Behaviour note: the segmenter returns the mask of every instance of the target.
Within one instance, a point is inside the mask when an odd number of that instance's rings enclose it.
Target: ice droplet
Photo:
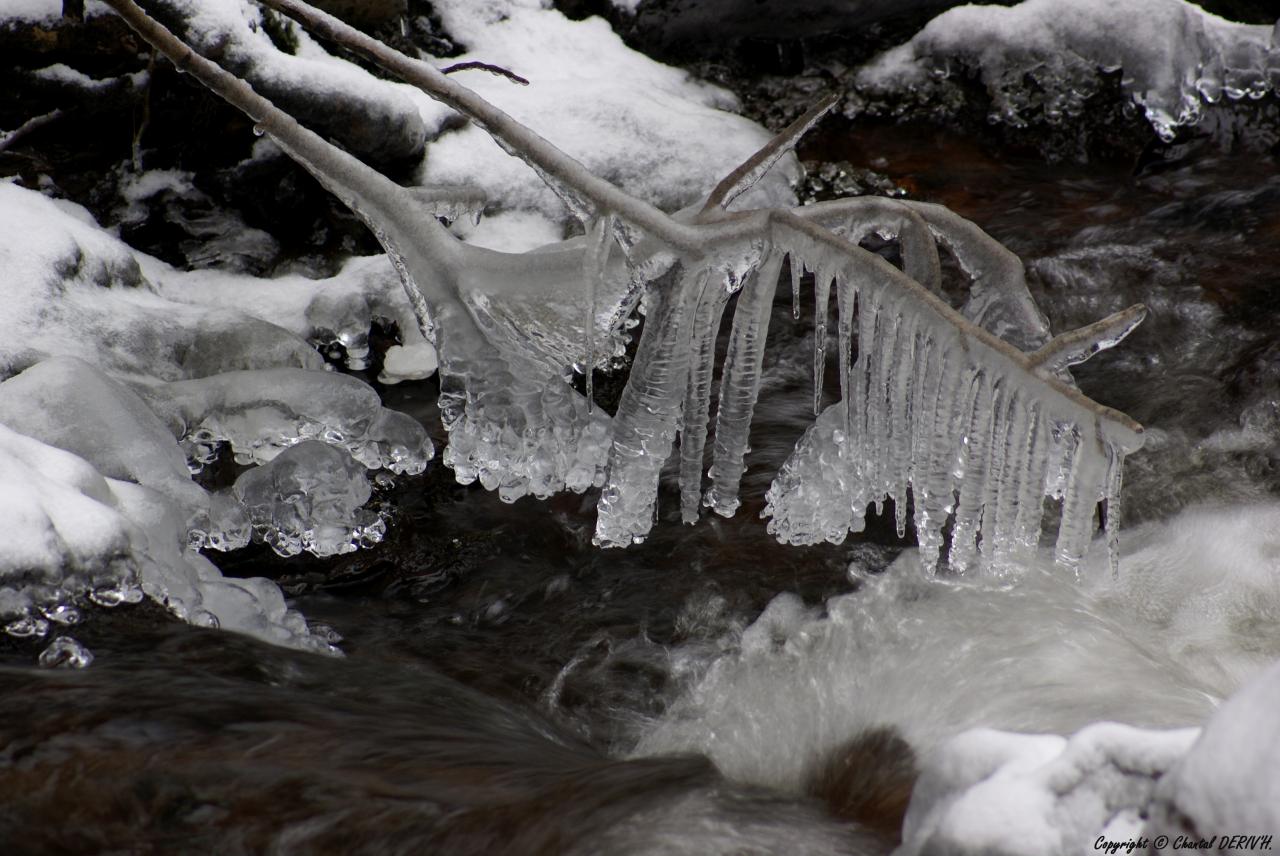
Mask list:
[[[68,636],[62,636],[55,639],[38,657],[38,664],[44,668],[85,668],[93,662],[94,655],[78,641]]]

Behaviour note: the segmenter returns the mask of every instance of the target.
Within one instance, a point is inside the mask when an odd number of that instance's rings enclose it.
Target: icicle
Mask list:
[[[815,416],[820,415],[826,358],[827,323],[832,274],[828,267],[819,261],[815,274],[815,328],[814,359],[814,382],[813,407]]]
[[[1010,396],[1004,413],[1001,431],[996,437],[1000,452],[999,468],[992,481],[995,486],[994,494],[989,494],[983,520],[982,554],[999,565],[997,570],[1003,573],[1013,542],[1012,532],[1015,524],[1016,504],[1021,481],[1027,473],[1029,433],[1025,403],[1022,390],[1016,387]]]
[[[593,407],[593,372],[596,362],[595,333],[597,309],[597,293],[605,276],[614,222],[612,214],[596,219],[592,224],[587,247],[583,257],[583,274],[587,292],[584,304],[584,354],[583,367],[587,405],[587,412],[591,414]]]
[[[792,315],[794,320],[798,321],[801,316],[801,280],[803,275],[804,265],[793,251],[789,257],[789,266],[792,294]]]
[[[912,455],[911,444],[915,414],[912,408],[914,387],[922,384],[916,367],[920,348],[916,315],[906,318],[905,329],[899,333],[898,356],[894,360],[895,370],[891,377],[894,388],[890,395],[891,400],[895,403],[889,430],[889,438],[892,448],[888,478],[890,493],[894,501],[896,531],[900,539],[906,536],[907,499]]]
[[[1086,423],[1072,428],[1073,443],[1068,453],[1069,466],[1068,475],[1063,493],[1062,515],[1054,559],[1077,574],[1079,561],[1087,550],[1094,531],[1094,516],[1098,500],[1104,488],[1106,463],[1098,448],[1100,440],[1092,423]]]
[[[1052,448],[1050,427],[1044,417],[1040,404],[1033,404],[1028,410],[1026,445],[1027,450],[1022,468],[1024,476],[1019,485],[1014,524],[1015,555],[1026,555],[1034,552],[1039,544],[1043,518],[1044,498],[1046,494],[1050,452]]]
[[[686,523],[696,523],[702,499],[702,475],[716,343],[723,315],[730,293],[725,284],[710,277],[706,277],[693,319],[689,374],[680,433],[680,476],[682,520]]]
[[[1000,497],[1010,492],[1006,483],[1011,471],[1016,469],[1016,463],[1011,461],[1010,454],[1011,434],[1011,412],[1018,404],[1016,390],[1011,393],[1002,378],[998,383],[994,399],[992,425],[988,450],[988,465],[982,500],[979,549],[980,555],[989,562],[994,559],[998,546],[996,537],[1000,507]]]
[[[982,505],[986,492],[992,426],[995,408],[993,404],[999,400],[1000,392],[986,375],[980,375],[973,397],[962,462],[956,474],[956,484],[959,494],[956,507],[949,563],[952,571],[961,572],[969,570],[976,558],[976,541]]]
[[[960,436],[956,427],[962,417],[961,411],[964,406],[962,391],[967,391],[974,380],[974,372],[962,363],[962,353],[952,347],[941,354],[941,368],[936,397],[926,407],[933,413],[929,421],[933,428],[927,438],[929,444],[921,451],[928,463],[917,493],[917,536],[925,569],[931,573],[935,570],[943,544],[942,531],[951,512],[954,496],[952,474]]]
[[[1108,461],[1105,492],[1105,531],[1109,564],[1113,579],[1119,579],[1119,532],[1121,521],[1121,504],[1124,457],[1112,444],[1106,443]]]
[[[846,443],[853,443],[853,429],[852,410],[853,406],[852,377],[853,372],[852,357],[853,324],[856,312],[856,292],[844,272],[838,272],[836,279],[838,326],[838,362],[843,420],[842,430],[844,434]]]
[[[690,272],[678,263],[646,294],[650,309],[630,378],[613,422],[614,430],[609,458],[609,477],[599,499],[595,543],[602,546],[624,546],[642,541],[652,526],[656,505],[659,473],[671,450],[684,401],[684,385],[689,378],[690,324],[705,283],[706,269]]]
[[[710,473],[712,483],[704,503],[721,516],[732,516],[739,504],[739,487],[749,440],[749,431],[759,390],[762,363],[772,306],[783,258],[782,252],[772,252],[739,293],[728,348],[724,362],[717,411],[713,462]],[[792,254],[793,267],[800,264]]]

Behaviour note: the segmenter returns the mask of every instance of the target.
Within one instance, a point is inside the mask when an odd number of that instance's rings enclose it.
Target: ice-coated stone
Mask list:
[[[107,479],[80,457],[47,445],[0,425],[0,516],[5,522],[0,528],[0,620],[6,624],[5,631],[14,636],[44,635],[48,628],[42,609],[55,609],[76,595],[99,589],[126,589],[139,583],[138,553],[145,549],[146,537],[141,528],[123,511]]]
[[[0,378],[7,377],[51,355],[75,356],[104,371],[172,380],[264,366],[323,367],[323,358],[301,338],[271,323],[225,307],[184,305],[157,295],[141,271],[164,270],[163,264],[139,255],[95,225],[84,208],[19,187],[10,181],[0,181],[0,266],[5,272],[5,325],[0,331]]]
[[[384,525],[376,514],[359,510],[370,498],[371,490],[364,466],[336,447],[314,440],[305,440],[283,451],[271,461],[247,471],[236,480],[234,491],[244,504],[256,538],[266,542],[281,556],[291,556],[306,551],[319,557],[350,552],[381,540]]]
[[[1103,0],[1027,0],[1011,8],[972,4],[942,13],[905,44],[886,52],[860,72],[856,82],[875,96],[908,92],[938,101],[950,75],[960,76],[966,66],[977,70],[992,99],[992,120],[1021,126],[1029,113],[1040,113],[1052,124],[1080,117],[1089,98],[1100,89],[1103,71],[1120,71],[1122,89],[1143,112],[1159,138],[1170,142],[1179,128],[1195,125],[1206,111],[1223,100],[1260,99],[1280,83],[1280,53],[1272,43],[1272,27],[1235,24],[1182,0],[1128,0],[1122,4]]]
[[[300,615],[287,609],[277,586],[266,580],[225,579],[207,559],[190,549],[187,521],[170,495],[131,482],[105,478],[84,459],[0,426],[0,512],[6,524],[0,528],[0,631],[17,638],[46,636],[51,628],[77,623],[86,604],[106,608],[138,602],[144,594],[169,607],[180,619],[252,635],[274,643],[332,654],[332,646],[309,633]]]
[[[182,450],[173,434],[134,391],[86,363],[73,357],[54,357],[39,363],[0,384],[0,424],[77,455],[92,463],[98,472],[110,478],[132,481],[155,489],[171,497],[189,518],[209,507],[206,493],[191,481]]]

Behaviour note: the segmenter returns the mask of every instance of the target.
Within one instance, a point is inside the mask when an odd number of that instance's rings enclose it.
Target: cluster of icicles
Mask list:
[[[624,193],[430,65],[411,60],[298,0],[262,0],[425,91],[484,127],[506,151],[531,165],[583,224],[587,236],[525,254],[496,253],[459,243],[419,201],[420,192],[401,187],[308,130],[212,63],[190,56],[128,0],[107,0],[149,39],[258,122],[258,126],[365,221],[389,253],[425,334],[433,338],[440,355],[442,416],[451,436],[445,459],[463,483],[478,479],[507,499],[601,486],[595,542],[610,547],[642,541],[655,519],[660,474],[679,437],[681,509],[691,523],[704,505],[725,516],[736,511],[774,295],[787,258],[797,292],[802,267],[816,272],[815,411],[820,406],[830,297],[836,292],[841,400],[806,433],[767,496],[771,530],[787,543],[837,541],[862,528],[867,506],[892,500],[901,532],[910,506],[924,563],[936,569],[950,525],[949,566],[961,572],[981,563],[1006,564],[1038,546],[1047,497],[1058,501],[1057,561],[1075,567],[1092,539],[1097,503],[1105,499],[1113,565],[1123,459],[1142,444],[1141,426],[1079,394],[1066,368],[1120,341],[1142,318],[1141,306],[1054,339],[1027,291],[1020,261],[976,227],[937,205],[854,198],[789,210],[728,211],[730,203],[764,175],[833,104],[833,97],[798,120],[714,188],[703,205],[670,216]],[[561,342],[582,341],[580,365],[587,369],[609,361],[620,325],[642,294],[646,320],[628,381],[612,421],[596,410],[563,382]],[[738,295],[719,388],[709,488],[703,489],[718,332],[732,295]],[[957,312],[942,298],[937,244],[945,244],[972,280],[967,304]],[[902,270],[856,245],[870,233],[899,242]],[[521,298],[532,308],[528,323],[504,322],[502,306]]]
[[[1046,496],[1061,503],[1055,559],[1074,569],[1091,543],[1097,502],[1106,501],[1106,529],[1115,555],[1123,459],[1141,440],[1126,426],[1112,424],[996,349],[984,347],[944,319],[936,304],[923,303],[865,261],[812,243],[806,250],[769,248],[749,271],[739,295],[721,378],[709,487],[703,491],[703,462],[708,430],[715,342],[733,279],[714,280],[705,268],[682,277],[682,286],[651,309],[634,372],[651,377],[650,365],[662,363],[665,386],[651,384],[615,417],[613,452],[596,535],[598,543],[616,545],[642,540],[653,519],[658,475],[679,433],[681,502],[684,521],[695,522],[702,504],[727,517],[735,512],[775,288],[786,258],[798,293],[802,267],[816,272],[815,409],[822,389],[830,296],[836,296],[841,402],[826,409],[797,446],[767,494],[769,530],[786,543],[842,542],[848,533],[862,531],[867,508],[891,499],[900,535],[911,513],[925,566],[935,568],[944,549],[944,528],[952,521],[948,565],[955,571],[971,570],[981,558],[985,567],[1005,570],[1038,548]]]

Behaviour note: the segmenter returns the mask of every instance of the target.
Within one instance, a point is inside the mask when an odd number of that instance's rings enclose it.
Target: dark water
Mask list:
[[[254,551],[217,559],[228,573],[278,577],[304,614],[341,634],[345,659],[327,660],[173,623],[148,607],[94,615],[76,634],[98,657],[84,672],[37,670],[27,647],[0,651],[0,839],[5,853],[95,852],[666,853],[888,852],[891,842],[843,818],[876,814],[839,809],[861,790],[889,787],[878,775],[902,760],[891,751],[849,757],[874,769],[811,790],[819,797],[729,783],[698,756],[623,760],[647,726],[695,681],[778,592],[793,592],[814,607],[857,586],[849,568],[878,573],[903,547],[882,524],[838,547],[784,548],[772,541],[757,518],[768,483],[810,419],[812,325],[791,320],[788,294],[776,307],[742,508],[736,518],[680,525],[674,483],[666,483],[660,520],[646,544],[620,552],[591,548],[594,495],[503,505],[493,494],[450,484],[447,472],[404,481],[383,498],[398,509],[387,543],[351,558],[282,564]],[[1085,392],[1149,425],[1150,449],[1132,458],[1126,475],[1127,521],[1161,518],[1197,501],[1248,501],[1280,497],[1280,249],[1280,175],[1273,160],[1189,149],[1148,165],[1048,166],[927,130],[894,128],[818,137],[805,156],[870,164],[918,198],[943,202],[978,223],[1025,259],[1033,290],[1057,331],[1086,323],[1136,301],[1148,303],[1152,318],[1125,344],[1076,373]],[[387,403],[435,424],[430,383],[386,390]]]

